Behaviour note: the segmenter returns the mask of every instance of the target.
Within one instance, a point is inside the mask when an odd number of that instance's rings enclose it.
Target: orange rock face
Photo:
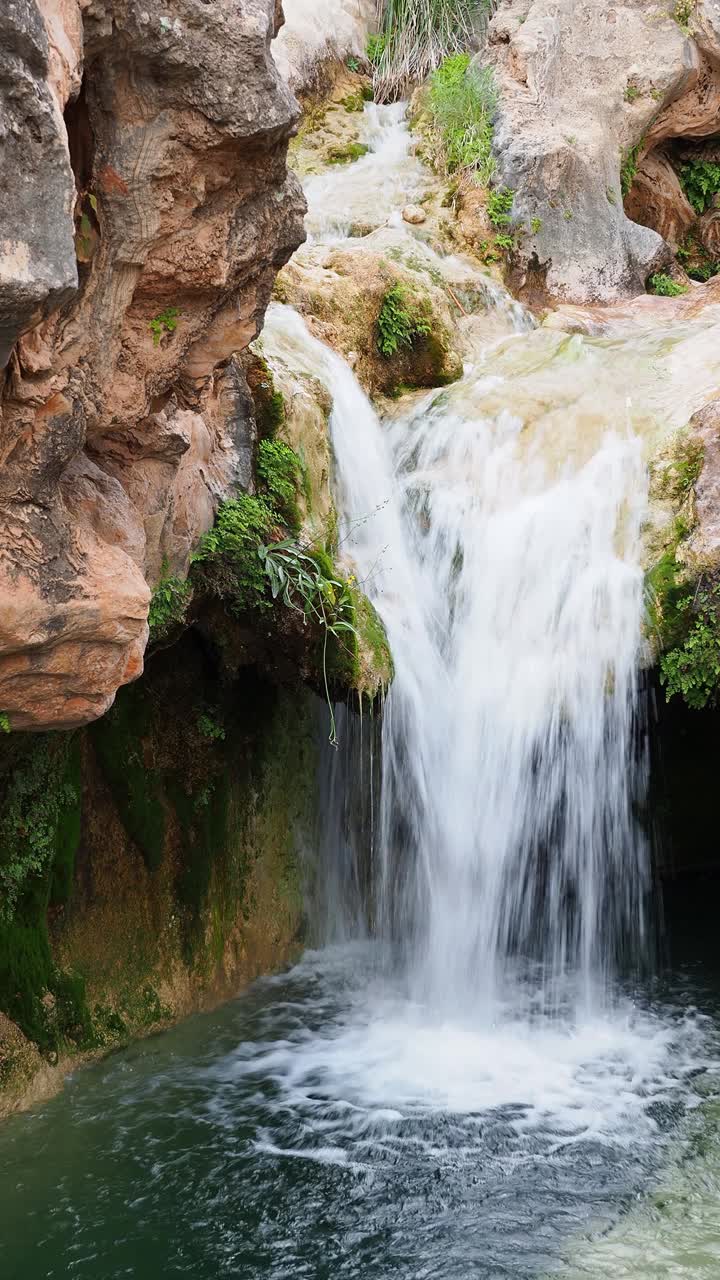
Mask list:
[[[286,150],[298,111],[269,54],[276,21],[274,0],[174,0],[162,9],[124,0],[21,0],[0,18],[0,84],[21,83],[13,101],[18,128],[27,130],[24,186],[20,188],[12,133],[0,140],[0,172],[11,197],[0,213],[0,501],[0,706],[17,728],[70,727],[105,712],[119,686],[142,672],[151,586],[163,571],[182,575],[198,537],[210,526],[222,495],[251,480],[252,416],[241,366],[233,358],[259,331],[276,273],[302,239],[303,196],[286,167]]]

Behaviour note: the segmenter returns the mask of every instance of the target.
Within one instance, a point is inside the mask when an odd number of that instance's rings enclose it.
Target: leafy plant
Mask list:
[[[158,346],[165,335],[172,335],[176,330],[180,312],[177,307],[168,307],[154,318],[150,323],[149,327],[153,337],[153,345]]]
[[[357,57],[353,55],[349,55],[346,60],[346,65],[349,70],[354,73],[359,71],[360,67],[360,63]]]
[[[720,190],[720,164],[697,158],[680,166],[680,178],[683,189],[690,203],[697,214],[701,215],[711,206],[714,197]]]
[[[497,93],[492,68],[479,69],[472,64],[468,54],[457,54],[445,60],[431,77],[428,106],[437,140],[436,151],[439,165],[449,172],[474,171],[483,183],[489,182],[495,167],[492,151],[493,123],[497,102]]]
[[[237,614],[254,610],[261,611],[272,607],[266,595],[266,577],[257,556],[257,547],[267,541],[276,522],[275,514],[264,498],[241,494],[237,498],[224,501],[218,510],[213,528],[204,534],[192,558],[191,577],[198,586],[226,601],[231,612]]]
[[[296,542],[287,540],[258,547],[257,554],[269,582],[273,600],[280,598],[288,608],[297,610],[320,627],[322,632],[322,669],[325,695],[330,715],[330,730],[329,739],[332,745],[337,745],[336,727],[328,676],[328,638],[332,637],[341,642],[344,634],[350,633],[357,638],[357,630],[350,619],[354,616],[351,598],[346,584],[326,574],[316,556]]]
[[[0,712],[0,732],[7,734],[11,733],[11,727],[8,715],[4,712]]]
[[[680,296],[688,291],[688,286],[674,280],[666,274],[662,273],[656,273],[650,277],[648,284],[651,291],[658,296],[671,297]]]
[[[226,735],[224,727],[220,724],[207,712],[203,712],[198,716],[196,724],[197,729],[200,735],[209,741],[220,741],[224,740]]]
[[[189,580],[168,574],[168,562],[164,559],[161,570],[161,576],[153,591],[148,616],[151,638],[155,640],[164,637],[174,626],[183,624],[193,593]]]
[[[285,523],[294,530],[299,527],[300,519],[297,498],[298,485],[302,477],[302,470],[300,460],[293,450],[285,443],[279,440],[263,439],[258,445],[256,461],[256,474],[259,488],[266,494],[271,504]]]
[[[633,185],[637,173],[639,158],[644,142],[643,138],[636,146],[630,149],[626,155],[621,168],[621,190],[623,198],[627,197]]]
[[[629,81],[624,92],[624,98],[627,103],[634,103],[640,95],[640,90],[638,86],[631,81]]]
[[[683,30],[689,31],[689,24],[695,8],[695,0],[676,0],[673,15],[674,19]]]
[[[427,319],[417,305],[411,302],[404,288],[398,284],[389,289],[383,298],[377,322],[378,335],[377,344],[382,355],[387,358],[396,355],[401,348],[412,348],[418,339],[428,335],[431,330]]]
[[[59,826],[63,815],[79,803],[79,795],[69,778],[67,746],[62,737],[35,737],[27,747],[18,746],[19,753],[7,775],[0,808],[0,922],[11,919],[18,901],[31,881],[36,881],[48,869],[57,851]],[[12,741],[7,743],[7,750],[14,749],[16,739],[14,734]]]
[[[493,0],[379,0],[380,38],[384,43],[373,62],[378,100],[390,100],[401,96],[412,84],[421,82],[447,58],[477,46],[493,7]]]
[[[491,189],[488,193],[487,202],[487,216],[492,225],[497,228],[509,225],[511,221],[511,212],[515,193],[507,187]]]
[[[368,61],[372,67],[377,67],[380,63],[385,51],[387,43],[387,36],[382,34],[374,34],[369,36],[367,43],[366,53]]]
[[[695,617],[683,642],[663,655],[660,664],[660,680],[665,687],[668,700],[676,694],[681,694],[688,706],[694,709],[701,709],[717,699],[720,682],[720,631],[718,614],[720,607],[720,583],[709,587],[700,587],[694,596],[689,595],[680,600],[679,609],[689,619]]]
[[[542,220],[538,217],[533,217],[530,224],[531,232],[534,235],[538,234],[542,228],[543,225]]]

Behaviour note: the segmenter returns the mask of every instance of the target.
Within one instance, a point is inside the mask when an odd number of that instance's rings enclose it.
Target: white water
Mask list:
[[[353,953],[343,953],[343,997],[322,1031],[301,1029],[267,1060],[255,1045],[247,1071],[268,1070],[314,1140],[294,1152],[315,1157],[322,1132],[322,1160],[346,1160],[358,1126],[375,1125],[392,1142],[393,1115],[473,1113],[511,1105],[520,1131],[543,1127],[559,1141],[643,1142],[656,1130],[646,1106],[674,1089],[698,1040],[620,997],[613,978],[620,959],[644,962],[648,940],[649,853],[637,813],[644,794],[646,763],[638,678],[642,647],[643,587],[641,533],[647,507],[646,443],[686,421],[720,373],[716,327],[696,322],[670,330],[597,341],[534,328],[523,311],[477,270],[478,291],[494,309],[493,326],[474,315],[464,322],[466,376],[454,387],[416,397],[382,423],[344,360],[311,336],[302,318],[287,307],[271,307],[262,341],[268,359],[320,378],[331,391],[336,496],[342,517],[341,550],[383,616],[397,671],[382,717],[383,780],[375,855],[373,922],[391,949],[352,971]],[[318,243],[335,243],[372,206],[411,246],[420,244],[398,213],[419,177],[398,108],[368,113],[377,151],[351,167],[309,181],[310,262],[317,261]],[[324,964],[336,984],[336,962],[328,952]]]

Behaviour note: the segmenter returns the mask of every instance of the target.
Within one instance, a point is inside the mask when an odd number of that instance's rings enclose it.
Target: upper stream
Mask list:
[[[11,1278],[225,1277],[328,1280],[579,1276],[716,1278],[720,1273],[716,1204],[720,1189],[715,1074],[719,986],[690,969],[657,979],[651,867],[643,811],[649,772],[641,673],[644,654],[642,537],[647,514],[647,451],[688,417],[720,378],[719,317],[594,339],[541,327],[472,261],[438,253],[428,232],[402,223],[402,205],[421,199],[435,181],[413,156],[401,106],[370,107],[364,116],[369,155],[308,180],[308,261],[322,265],[323,246],[343,243],[357,225],[377,227],[367,244],[417,255],[475,306],[459,322],[465,376],[449,388],[403,397],[381,420],[344,360],[312,336],[302,317],[287,306],[271,306],[261,344],[270,363],[319,378],[333,395],[332,435],[342,555],[385,621],[397,671],[382,723],[382,778],[362,775],[348,740],[329,764],[314,949],[285,976],[263,981],[238,1000],[78,1075],[61,1097],[0,1129],[0,1276]],[[341,788],[373,786],[374,833],[369,896],[338,872]]]

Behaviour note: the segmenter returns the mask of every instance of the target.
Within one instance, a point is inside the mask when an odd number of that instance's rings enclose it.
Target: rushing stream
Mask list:
[[[234,1003],[77,1075],[60,1098],[0,1130],[0,1275],[14,1278],[225,1277],[322,1280],[545,1276],[720,1276],[718,1110],[714,1101],[719,987],[688,970],[653,979],[655,951],[649,853],[642,815],[649,766],[641,689],[643,586],[641,534],[647,510],[646,452],[662,434],[684,423],[720,374],[719,326],[707,316],[671,329],[594,340],[538,326],[470,261],[440,257],[398,213],[432,184],[412,153],[401,107],[369,107],[365,116],[370,155],[308,182],[309,263],[368,219],[381,228],[366,243],[410,249],[484,302],[461,323],[466,374],[450,388],[407,397],[381,421],[345,362],[311,335],[302,318],[287,306],[271,306],[262,345],[268,360],[324,381],[333,396],[332,431],[342,550],[385,621],[397,668],[382,724],[382,781],[359,777],[352,754],[330,763],[327,806],[341,806],[340,784],[376,786],[370,898],[359,899],[333,871],[338,845],[326,839],[322,938],[291,973],[259,984]]]

